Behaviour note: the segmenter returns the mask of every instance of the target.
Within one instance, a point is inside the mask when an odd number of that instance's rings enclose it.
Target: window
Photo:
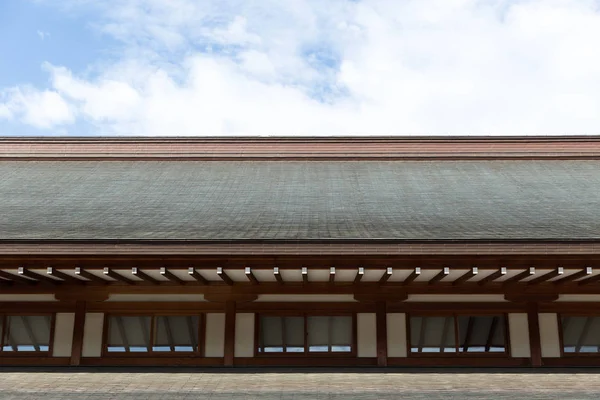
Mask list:
[[[200,353],[200,327],[201,319],[200,315],[178,316],[129,316],[109,315],[107,319],[106,352],[111,353],[153,353],[166,354],[176,352]]]
[[[453,353],[451,354],[503,353],[507,352],[505,329],[505,317],[501,315],[481,316],[459,315],[452,315],[448,316],[410,316],[410,352],[420,354]]]
[[[51,339],[52,323],[52,315],[7,315],[5,316],[0,316],[1,347],[2,353],[11,353],[34,352],[38,353],[49,352]]]
[[[564,315],[561,319],[563,343],[563,352],[566,354],[596,354],[600,352],[600,317],[590,316],[570,316]]]
[[[258,354],[270,353],[307,354],[329,353],[352,354],[354,350],[354,325],[353,316],[309,316],[305,315],[299,316],[282,316],[260,315],[258,320],[259,332]]]

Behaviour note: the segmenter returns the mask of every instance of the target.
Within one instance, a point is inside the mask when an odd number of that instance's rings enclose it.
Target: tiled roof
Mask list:
[[[373,239],[416,240],[528,239],[543,240],[600,239],[600,161],[587,160],[389,161],[0,161],[0,240],[126,239],[187,240],[246,240],[251,239],[284,240]]]

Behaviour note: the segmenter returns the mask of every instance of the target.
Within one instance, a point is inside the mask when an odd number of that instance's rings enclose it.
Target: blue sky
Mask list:
[[[345,0],[262,0],[254,2],[235,0],[5,0],[0,2],[0,135],[370,135],[443,135],[600,134],[600,0]]]

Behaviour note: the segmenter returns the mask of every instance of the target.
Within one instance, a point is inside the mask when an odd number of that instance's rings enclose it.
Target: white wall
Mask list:
[[[74,313],[57,313],[55,317],[54,339],[53,348],[53,357],[70,357],[72,346],[75,315]]]
[[[82,357],[100,357],[102,352],[102,341],[103,333],[104,313],[87,313],[85,319],[82,353]]]
[[[402,313],[387,313],[387,347],[388,357],[407,357],[406,314]]]
[[[224,347],[225,325],[225,313],[206,313],[206,327],[205,350],[205,357],[224,357]]]
[[[235,332],[235,344],[234,351],[235,357],[254,357],[255,321],[255,314],[251,313],[236,313]]]
[[[358,357],[377,357],[377,352],[376,313],[357,313],[357,353]]]
[[[554,313],[540,313],[539,316],[540,336],[541,344],[541,351],[542,357],[553,358],[561,357],[559,331],[558,316]]]
[[[511,351],[511,357],[522,357],[529,358],[531,354],[530,349],[529,337],[528,320],[526,313],[510,313],[508,316],[509,331]]]

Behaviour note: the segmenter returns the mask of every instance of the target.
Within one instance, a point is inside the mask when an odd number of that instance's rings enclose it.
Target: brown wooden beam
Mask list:
[[[76,267],[74,272],[75,274],[84,278],[91,282],[98,283],[105,285],[109,284],[110,282],[99,276],[93,274],[88,271],[85,270],[80,267]]]
[[[49,277],[30,270],[24,267],[19,267],[18,270],[18,274],[25,277],[37,280],[41,282],[42,282],[54,285],[60,285],[62,282]]]
[[[132,275],[137,277],[141,279],[146,282],[148,282],[155,285],[159,285],[160,281],[157,280],[145,273],[137,267],[132,267]]]
[[[86,313],[86,301],[77,301],[75,305],[75,314],[73,330],[73,338],[71,350],[70,365],[75,366],[80,365],[82,354],[84,334],[84,330]]]
[[[161,267],[159,272],[161,276],[165,277],[166,278],[170,281],[181,285],[185,284],[186,282],[171,272],[165,267]]]
[[[253,273],[250,267],[245,267],[245,274],[246,276],[253,285],[259,285],[260,283]]]
[[[108,267],[105,267],[103,271],[104,275],[121,282],[129,285],[133,285],[135,282],[117,273]]]
[[[495,334],[496,328],[499,322],[500,317],[496,316],[494,317],[493,317],[489,332],[487,338],[485,347],[485,351],[488,352],[490,351]]]
[[[276,280],[279,285],[283,285],[284,283],[283,279],[280,272],[279,267],[274,267],[274,271],[273,269],[274,275]]]
[[[536,285],[547,281],[556,277],[564,274],[564,270],[563,267],[557,267],[556,269],[537,278],[531,280],[526,283],[529,285]]]
[[[581,286],[596,283],[600,282],[600,274],[592,276],[588,277],[590,278],[583,279],[577,282],[578,285]]]
[[[376,336],[377,344],[376,342],[377,354],[377,364],[379,367],[383,367],[387,366],[387,316],[386,301],[377,301],[376,304]]]
[[[59,271],[53,267],[48,267],[47,269],[47,273],[49,276],[53,276],[58,278],[66,282],[81,285],[85,285],[86,282],[82,280],[67,274],[63,272]]]
[[[308,268],[306,267],[302,267],[301,271],[302,279],[303,284],[305,285],[309,283],[308,278]]]
[[[482,286],[499,278],[507,274],[507,268],[502,266],[499,270],[483,278],[476,283],[480,286]]]
[[[188,270],[188,274],[198,282],[199,284],[203,285],[207,285],[210,283],[193,267],[189,267]]]
[[[386,270],[382,276],[379,281],[379,284],[383,284],[383,283],[387,282],[392,275],[393,271],[393,268],[391,267],[387,267]]]
[[[529,303],[527,306],[527,310],[529,333],[530,348],[531,358],[531,366],[535,367],[539,367],[542,365],[541,346],[541,341],[539,321],[538,308],[537,303]]]
[[[456,286],[461,284],[476,276],[478,273],[478,269],[477,267],[473,267],[472,269],[461,276],[454,281],[453,280],[452,285]]]
[[[520,281],[523,279],[535,274],[535,268],[533,267],[529,267],[529,268],[514,276],[505,280],[503,283],[503,286],[511,285]]]
[[[359,267],[353,283],[356,284],[358,284],[362,279],[364,275],[364,267]]]
[[[440,281],[444,278],[449,275],[450,271],[449,267],[444,267],[442,271],[441,271],[435,276],[431,279],[429,280],[428,284],[431,285],[432,285]]]
[[[402,284],[404,285],[408,285],[421,275],[421,269],[420,267],[416,267],[406,279],[404,280]]]
[[[0,278],[6,279],[14,282],[17,283],[28,285],[35,285],[39,283],[40,282],[36,281],[17,275],[0,270]]]
[[[225,304],[225,324],[224,347],[224,366],[234,366],[235,348],[235,333],[236,311],[236,305],[235,301],[227,301]]]
[[[564,284],[584,277],[592,274],[593,270],[592,271],[592,267],[586,267],[582,270],[564,277],[553,282],[556,285],[564,285]]]
[[[217,267],[217,274],[227,285],[232,286],[234,285],[234,283],[232,279],[226,274],[222,267]]]

